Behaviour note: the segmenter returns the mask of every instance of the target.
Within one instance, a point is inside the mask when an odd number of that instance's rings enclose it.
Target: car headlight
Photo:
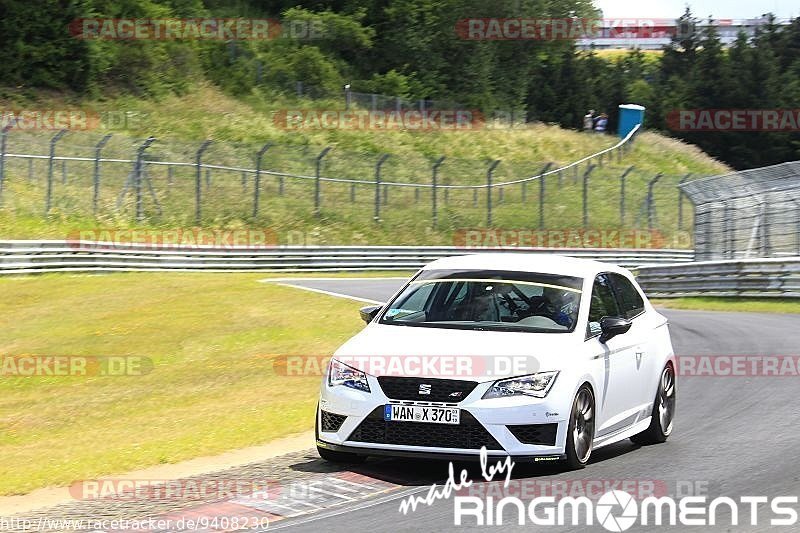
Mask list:
[[[344,386],[363,391],[370,392],[370,390],[365,373],[347,365],[333,358],[330,361],[328,372],[328,386]]]
[[[518,395],[525,395],[540,398],[544,398],[552,387],[559,372],[557,371],[549,371],[497,381],[492,386],[484,395],[483,399],[497,398]]]

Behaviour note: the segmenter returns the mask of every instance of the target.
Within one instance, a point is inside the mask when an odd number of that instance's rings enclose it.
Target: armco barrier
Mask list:
[[[151,245],[72,241],[0,241],[0,274],[22,274],[56,272],[170,271],[242,272],[377,271],[414,270],[433,260],[448,256],[487,252],[523,252],[536,254],[551,253],[588,258],[631,267],[693,261],[693,250],[560,248],[556,249],[534,248],[477,249],[456,247],[352,246],[321,246],[317,247],[283,246],[264,248],[194,246],[190,248],[171,247],[156,249]]]
[[[647,294],[651,297],[717,296],[726,297],[800,297],[800,257],[713,261],[641,267],[637,269],[637,279]]]

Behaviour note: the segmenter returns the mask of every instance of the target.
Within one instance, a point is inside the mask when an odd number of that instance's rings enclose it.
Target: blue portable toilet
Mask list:
[[[645,107],[635,104],[623,104],[619,106],[618,134],[620,138],[625,138],[635,126],[644,122],[644,117]]]

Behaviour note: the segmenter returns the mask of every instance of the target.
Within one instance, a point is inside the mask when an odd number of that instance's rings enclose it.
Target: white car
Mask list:
[[[629,271],[613,265],[561,256],[517,253],[492,253],[442,258],[421,269],[386,305],[362,308],[361,315],[368,325],[334,353],[322,382],[316,422],[319,456],[332,461],[360,461],[372,455],[466,458],[478,456],[485,447],[488,457],[511,455],[517,461],[565,461],[570,468],[582,468],[595,449],[628,438],[639,444],[662,443],[672,433],[676,396],[675,360],[666,318],[653,308]]]

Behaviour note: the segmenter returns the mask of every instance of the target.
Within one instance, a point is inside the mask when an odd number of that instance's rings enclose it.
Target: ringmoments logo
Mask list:
[[[735,526],[746,523],[753,525],[794,526],[798,523],[798,496],[789,496],[770,498],[763,496],[743,496],[737,499],[726,497],[709,498],[705,496],[689,496],[679,499],[653,496],[638,500],[625,490],[611,490],[600,497],[596,502],[587,497],[566,497],[558,499],[552,496],[538,497],[526,502],[517,497],[511,496],[496,500],[490,497],[484,499],[470,496],[455,496],[454,525],[489,526],[515,523],[519,525],[552,526],[591,526],[597,524],[609,531],[618,532],[626,531],[635,525],[650,526]]]

